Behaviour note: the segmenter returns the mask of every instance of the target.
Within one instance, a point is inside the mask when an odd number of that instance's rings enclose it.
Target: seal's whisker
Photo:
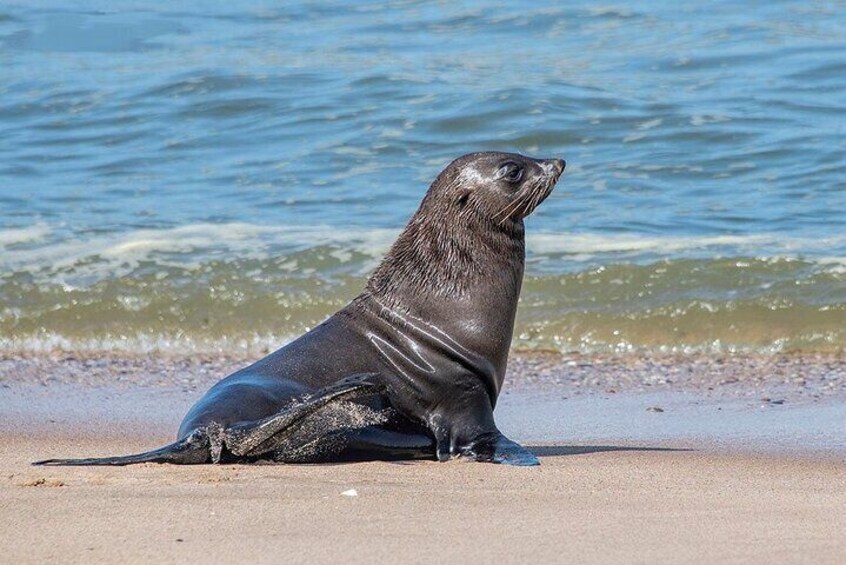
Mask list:
[[[535,199],[535,193],[533,193],[531,197],[526,199],[526,203],[522,206],[519,212],[521,216],[525,217],[532,209]]]
[[[522,197],[517,199],[516,199],[503,208],[500,212],[494,216],[494,220],[499,219],[499,226],[514,213],[519,207],[522,202]]]
[[[533,210],[537,206],[538,200],[542,192],[542,182],[536,182],[531,188],[531,198],[529,198],[526,206],[521,210],[521,214],[525,216]]]
[[[529,195],[528,191],[523,191],[520,195],[507,205],[503,207],[501,211],[494,215],[493,219],[496,220],[501,218],[500,224],[509,217],[522,205],[524,201]]]
[[[517,198],[507,205],[498,213],[494,216],[494,220],[500,219],[498,223],[500,226],[507,218],[512,216],[515,212],[520,211],[521,215],[525,215],[534,208],[537,204],[535,200],[538,194],[542,194],[542,180],[539,180],[526,187]]]
[[[538,183],[537,187],[535,187],[535,193],[530,206],[524,211],[524,215],[525,214],[531,213],[540,203],[547,191],[547,187],[543,186],[543,183]]]

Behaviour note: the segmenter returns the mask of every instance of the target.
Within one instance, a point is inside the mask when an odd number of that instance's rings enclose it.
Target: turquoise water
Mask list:
[[[313,325],[354,296],[443,165],[463,153],[492,148],[567,159],[568,170],[554,193],[527,222],[529,257],[515,346],[587,350],[843,350],[846,342],[846,10],[842,2],[667,3],[515,2],[494,8],[479,2],[308,3],[188,2],[6,2],[0,12],[0,349],[89,348],[207,350],[272,347]]]

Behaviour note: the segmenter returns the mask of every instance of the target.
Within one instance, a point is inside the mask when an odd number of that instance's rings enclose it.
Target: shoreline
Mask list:
[[[495,413],[502,431],[519,442],[551,445],[576,444],[586,440],[603,444],[668,447],[701,447],[710,452],[728,452],[844,458],[846,446],[846,357],[837,355],[690,355],[644,356],[563,355],[546,352],[514,352]],[[104,353],[99,354],[56,352],[49,354],[23,354],[0,356],[0,434],[41,437],[112,436],[111,429],[140,438],[155,436],[170,438],[190,406],[214,383],[251,360],[236,356]]]
[[[686,390],[738,396],[767,389],[787,394],[817,398],[834,395],[846,395],[846,351],[834,353],[785,352],[781,353],[663,353],[637,352],[621,354],[571,352],[561,353],[545,350],[511,350],[503,389],[576,387],[584,391],[625,391]],[[179,385],[186,388],[207,387],[234,371],[250,364],[267,354],[249,354],[142,352],[114,350],[94,351],[0,351],[0,384],[30,384],[72,383],[90,386],[107,385]]]

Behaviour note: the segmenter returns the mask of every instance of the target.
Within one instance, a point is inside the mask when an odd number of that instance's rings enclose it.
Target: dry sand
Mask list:
[[[516,359],[516,377],[583,370],[585,381],[549,379],[537,386],[514,381],[496,412],[502,428],[540,454],[541,467],[519,468],[462,462],[373,463],[311,466],[139,466],[120,468],[36,468],[28,462],[45,457],[101,455],[144,450],[168,441],[185,410],[214,376],[207,360],[13,358],[0,365],[0,563],[76,562],[463,562],[467,561],[601,563],[669,562],[674,563],[846,563],[846,420],[842,360],[784,361],[791,369],[769,381],[757,360],[689,360],[687,364],[591,359]],[[172,365],[198,381],[180,382],[154,371]],[[692,371],[683,368],[715,364],[724,369]]]

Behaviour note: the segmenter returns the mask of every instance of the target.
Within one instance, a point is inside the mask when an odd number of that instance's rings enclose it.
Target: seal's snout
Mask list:
[[[562,159],[555,158],[557,159],[549,159],[544,162],[546,166],[547,171],[555,176],[556,180],[562,174],[566,166],[566,162]]]
[[[555,169],[558,175],[562,174],[566,166],[566,162],[562,159],[553,159],[553,166]]]
[[[556,182],[562,174],[566,166],[566,162],[562,159],[556,158],[554,159],[547,159],[540,161],[543,171],[544,169],[545,174],[552,178],[553,182]]]

